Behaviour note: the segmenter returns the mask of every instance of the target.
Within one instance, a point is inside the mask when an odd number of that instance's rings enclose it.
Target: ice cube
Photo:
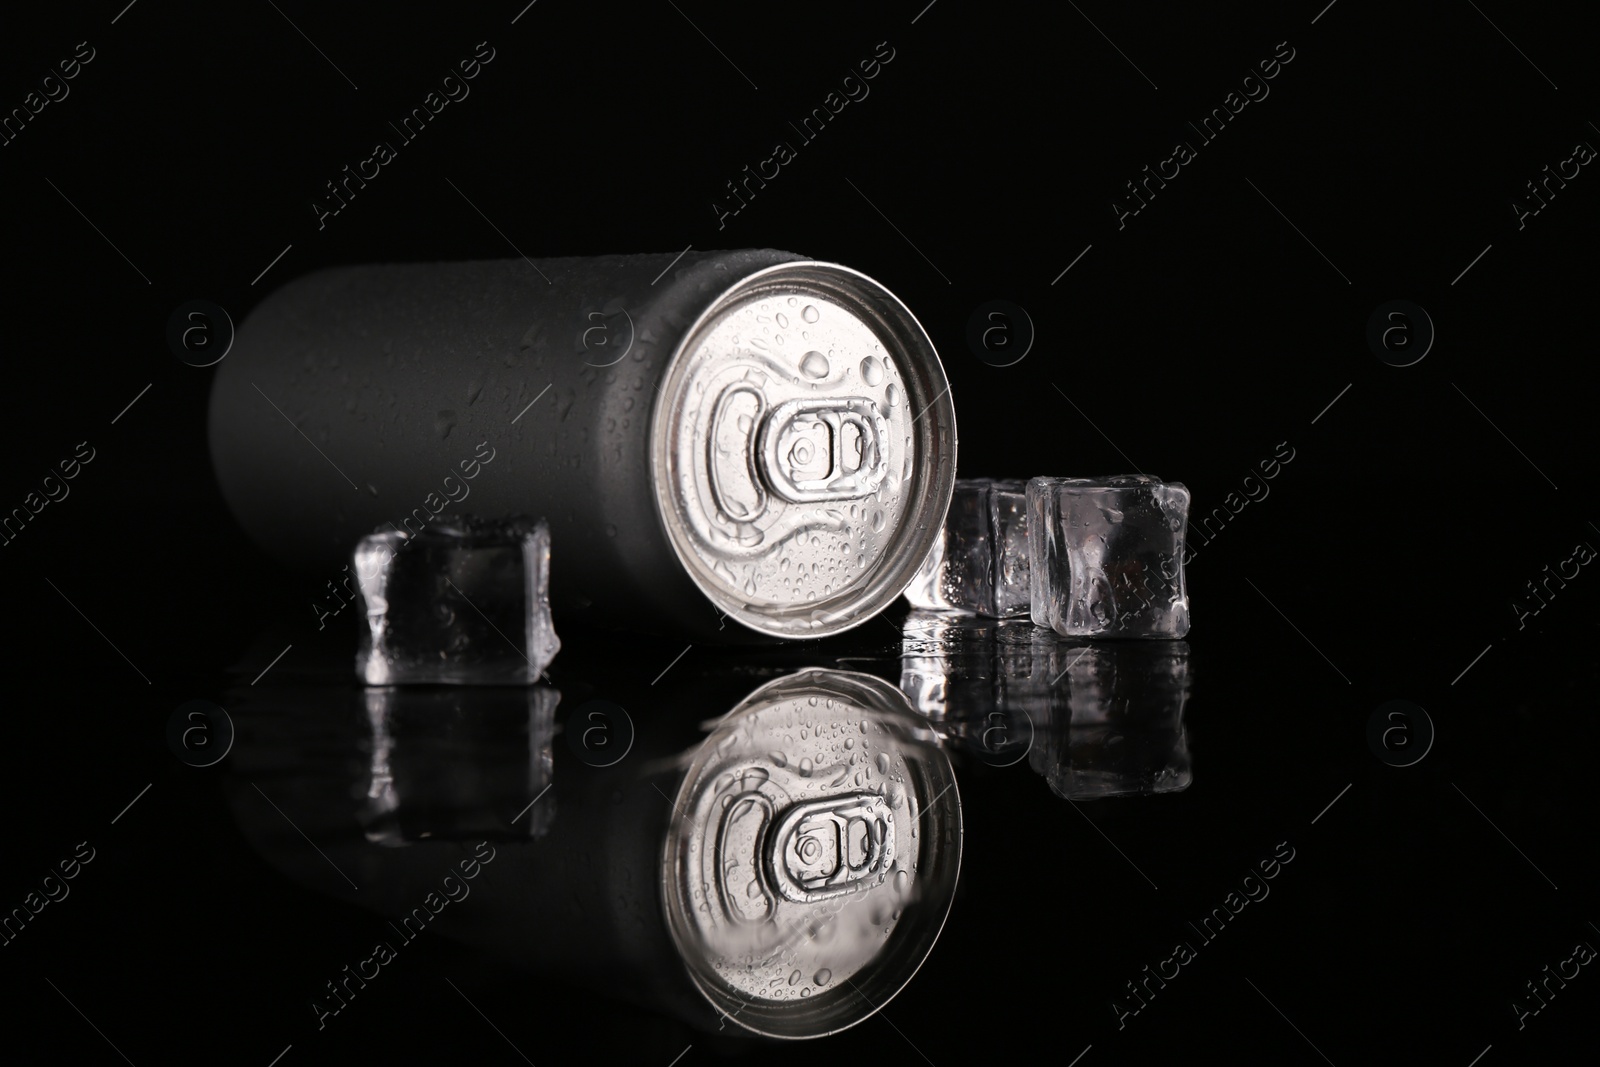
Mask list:
[[[1191,625],[1182,564],[1190,495],[1185,486],[1141,474],[1104,478],[1032,478],[1027,487],[1031,584],[1031,614],[1034,624],[1071,637],[1181,638]]]
[[[561,646],[551,624],[547,587],[550,553],[549,526],[524,518],[489,520],[443,517],[416,534],[390,527],[363,538],[353,556],[367,621],[357,658],[357,673],[366,684],[528,685],[537,680]]]
[[[905,594],[914,608],[949,611],[996,617],[1026,615],[1029,605],[1029,563],[1027,529],[1026,484],[1021,480],[958,479],[941,534]]]

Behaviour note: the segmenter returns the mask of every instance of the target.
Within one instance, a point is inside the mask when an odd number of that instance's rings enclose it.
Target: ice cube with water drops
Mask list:
[[[548,525],[525,518],[489,520],[464,517],[438,518],[418,532],[387,527],[362,539],[354,551],[354,563],[366,618],[357,659],[357,673],[366,684],[527,685],[537,680],[561,646],[552,626],[547,588],[551,548]]]
[[[958,479],[940,536],[905,593],[914,608],[959,612],[996,617],[1026,615],[1029,608],[1029,559],[1025,482],[1018,480]]]
[[[1070,637],[1123,638],[1182,638],[1191,625],[1183,568],[1189,493],[1181,483],[1165,483],[1147,474],[1098,478],[1035,477],[1027,485],[1031,587],[1031,614],[1034,624]]]

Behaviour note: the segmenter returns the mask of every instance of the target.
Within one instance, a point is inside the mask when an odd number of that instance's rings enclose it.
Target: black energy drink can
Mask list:
[[[772,249],[722,252],[342,267],[305,275],[271,294],[244,322],[213,386],[209,430],[213,464],[230,509],[259,545],[293,566],[346,562],[357,539],[382,526],[417,533],[449,509],[491,517],[524,514],[547,518],[552,532],[551,601],[556,620],[729,637],[746,629],[782,638],[820,637],[856,626],[888,606],[909,583],[936,538],[953,492],[957,437],[948,383],[932,343],[910,311],[883,286],[849,268]]]

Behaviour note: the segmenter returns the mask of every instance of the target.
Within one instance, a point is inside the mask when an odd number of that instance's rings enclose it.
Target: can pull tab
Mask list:
[[[859,793],[796,804],[775,823],[767,839],[767,866],[773,886],[790,902],[809,903],[860,891],[878,883],[894,860],[894,820],[885,799],[874,794]]]
[[[858,499],[875,493],[886,472],[881,442],[887,427],[873,400],[862,397],[844,398],[808,398],[788,401],[773,408],[762,424],[757,445],[758,465],[764,480],[776,496],[794,504]]]

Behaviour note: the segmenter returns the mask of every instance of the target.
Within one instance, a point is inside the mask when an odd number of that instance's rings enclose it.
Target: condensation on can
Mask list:
[[[662,902],[669,930],[697,988],[721,1016],[750,1031],[777,1038],[811,1038],[837,1032],[868,1018],[906,985],[933,947],[953,899],[962,853],[961,809],[952,769],[925,720],[915,715],[899,690],[870,675],[815,669],[766,683],[713,725],[678,790],[662,859]]]
[[[552,533],[551,602],[557,624],[667,630],[707,642],[823,636],[858,625],[889,605],[910,581],[942,523],[955,484],[956,430],[948,383],[931,341],[903,303],[854,270],[771,248],[671,254],[353,266],[319,270],[287,283],[252,310],[212,385],[208,436],[219,485],[239,523],[263,549],[299,570],[336,568],[375,527],[418,534],[444,514],[544,517]]]
[[[649,443],[657,508],[671,546],[696,584],[725,616],[761,633],[789,638],[823,636],[859,625],[886,607],[906,588],[934,542],[953,493],[957,438],[948,382],[928,335],[901,302],[872,279],[841,265],[802,260],[770,266],[737,282],[699,316],[669,360],[653,413]]]

